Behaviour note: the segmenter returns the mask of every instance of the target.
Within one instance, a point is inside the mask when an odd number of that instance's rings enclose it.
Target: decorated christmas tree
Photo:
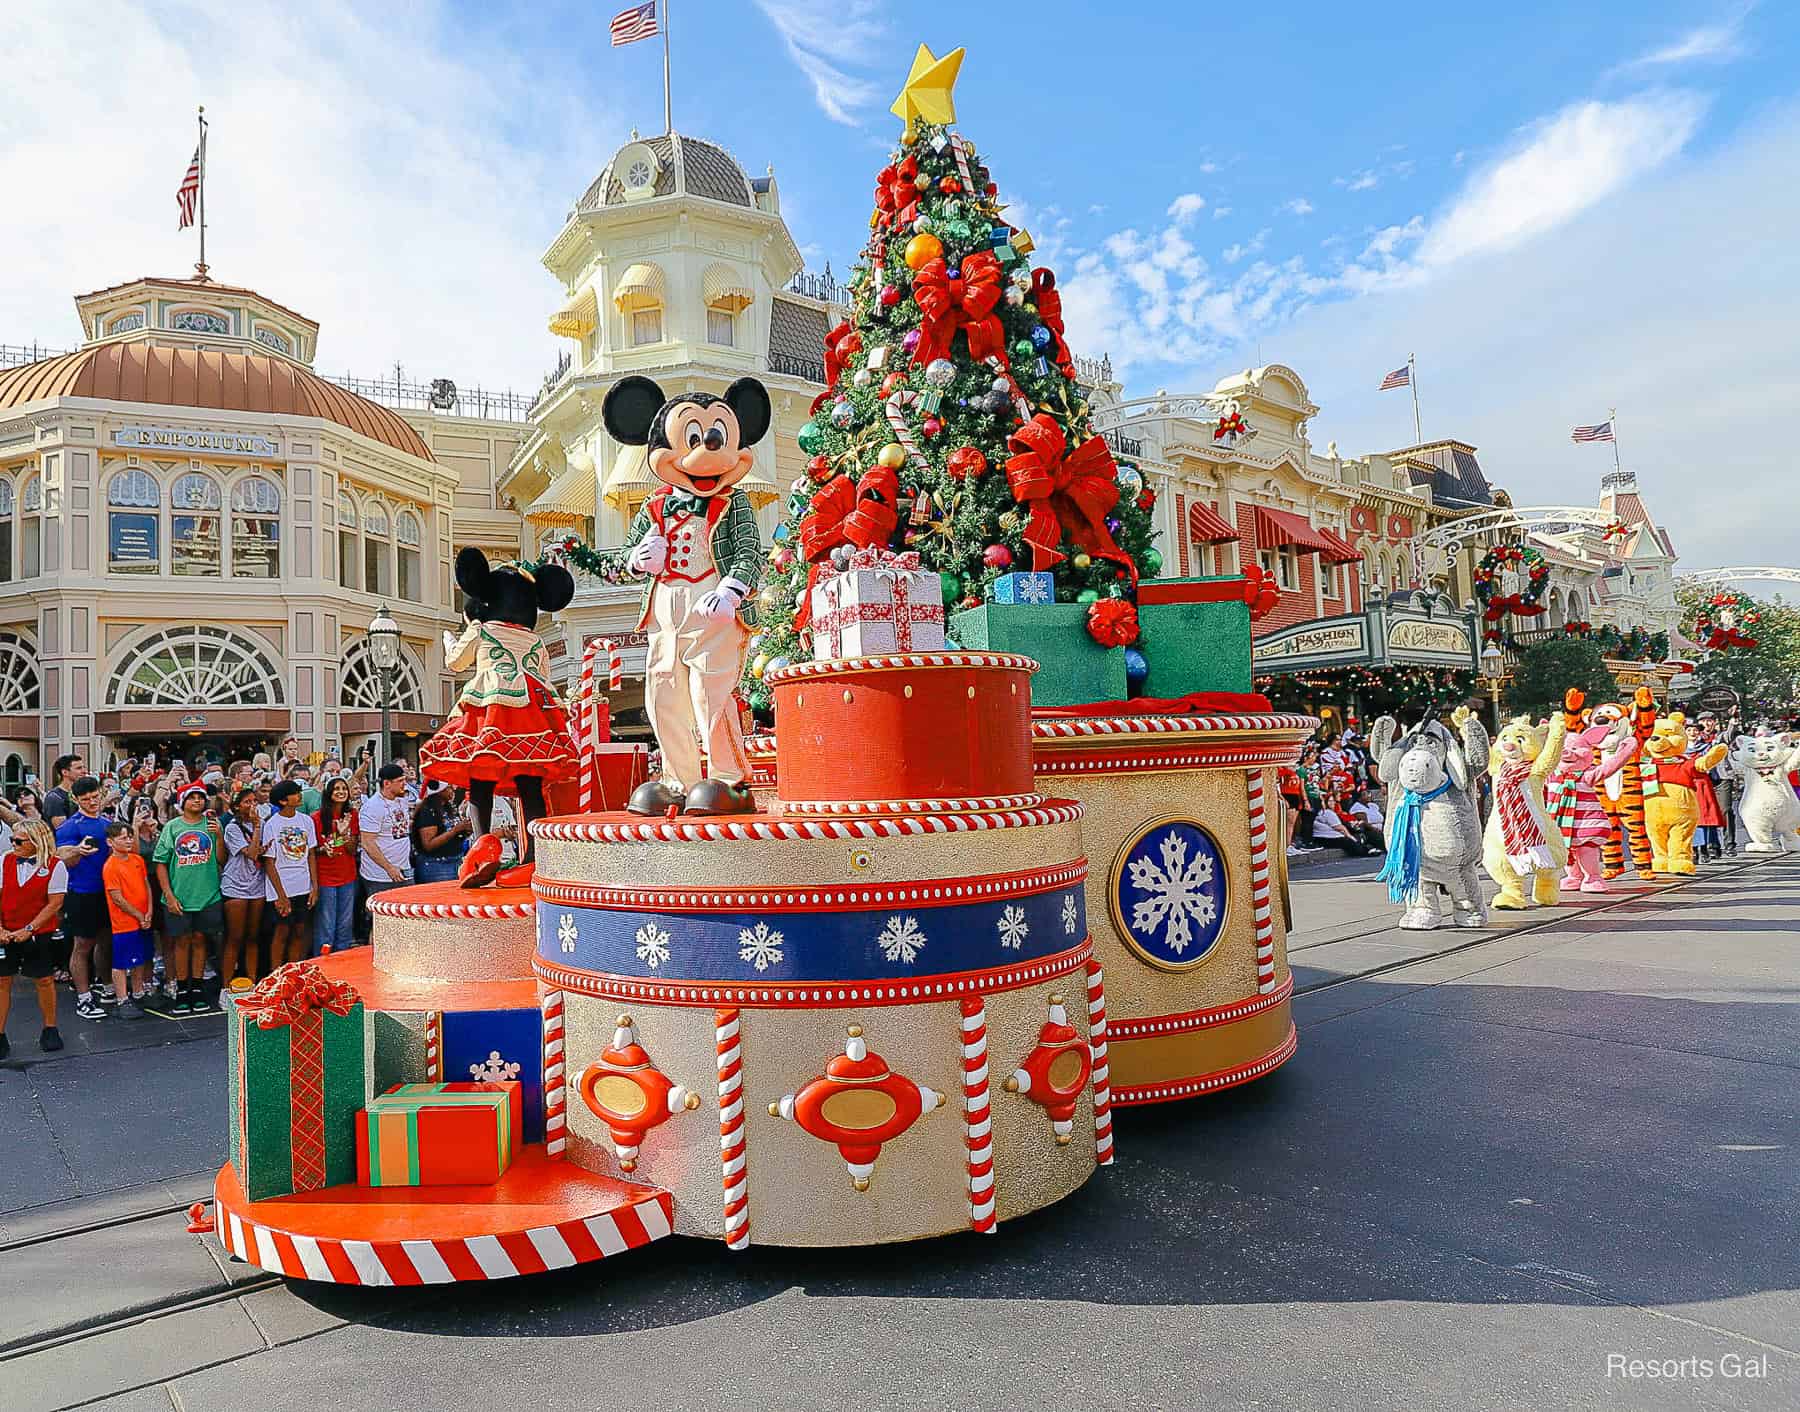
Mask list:
[[[1052,577],[1013,580],[1005,591],[1088,607],[1085,626],[1097,643],[1125,648],[1139,637],[1134,601],[1137,581],[1162,569],[1151,526],[1152,494],[1135,468],[1119,464],[1094,432],[1066,339],[1055,274],[1032,260],[1032,237],[1006,220],[998,188],[972,144],[952,130],[951,90],[962,52],[937,59],[922,45],[895,109],[905,132],[874,181],[869,236],[850,277],[851,317],[826,335],[827,386],[798,435],[807,473],[792,489],[760,592],[760,617],[743,684],[753,706],[766,709],[765,671],[813,656],[807,592],[858,548],[912,552],[939,577],[949,613],[991,602],[1002,576],[1031,571]]]

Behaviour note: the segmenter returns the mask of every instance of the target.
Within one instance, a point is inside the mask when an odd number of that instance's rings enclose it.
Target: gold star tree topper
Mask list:
[[[955,121],[953,90],[965,50],[959,47],[940,59],[933,55],[928,46],[921,43],[913,61],[910,74],[890,110],[905,122],[905,141],[913,140],[917,120],[946,125]]]

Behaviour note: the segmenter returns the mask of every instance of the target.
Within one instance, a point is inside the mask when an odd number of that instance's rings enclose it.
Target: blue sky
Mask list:
[[[914,7],[868,0],[674,0],[675,125],[726,144],[753,173],[775,163],[789,223],[811,262],[844,268],[866,229],[870,186],[898,124],[886,111],[917,42],[966,47],[957,116],[1061,278],[1077,347],[1111,354],[1132,393],[1192,390],[1263,359],[1297,367],[1322,407],[1313,435],[1354,454],[1410,440],[1409,400],[1373,391],[1381,373],[1416,352],[1427,433],[1478,443],[1491,476],[1525,504],[1587,500],[1610,455],[1568,443],[1567,428],[1619,408],[1622,446],[1691,563],[1800,562],[1792,512],[1767,513],[1787,488],[1800,290],[1794,174],[1800,133],[1800,6],[1681,3],[1235,7],[1155,4]],[[661,129],[661,45],[608,48],[611,5],[315,4],[301,17],[275,0],[8,6],[0,25],[9,103],[0,115],[0,180],[34,194],[1,231],[0,341],[74,341],[68,293],[192,263],[191,240],[173,231],[173,188],[191,148],[193,102],[215,120],[209,193],[215,274],[258,287],[322,320],[321,369],[375,374],[400,359],[411,373],[528,389],[557,354],[542,322],[560,294],[536,262],[571,203],[632,127]]]

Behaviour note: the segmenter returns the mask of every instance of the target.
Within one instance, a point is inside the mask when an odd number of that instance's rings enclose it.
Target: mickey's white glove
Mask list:
[[[701,616],[716,621],[725,621],[735,616],[749,591],[748,586],[733,578],[725,578],[718,589],[709,591],[697,601],[696,610]]]
[[[660,574],[666,566],[669,546],[666,536],[655,533],[648,535],[635,546],[627,561],[628,568],[634,572],[649,575]]]

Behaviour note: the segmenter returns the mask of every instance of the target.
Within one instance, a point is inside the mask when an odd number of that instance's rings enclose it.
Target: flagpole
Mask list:
[[[670,12],[670,0],[662,0],[662,29],[665,42],[664,49],[665,125],[666,133],[673,134],[671,93],[670,38],[671,19]]]
[[[1609,420],[1611,427],[1615,459],[1615,473],[1621,473],[1621,468],[1619,446],[1617,432],[1617,421],[1616,408],[1609,409]]]
[[[196,266],[196,278],[202,281],[207,280],[206,248],[205,182],[206,174],[206,122],[204,118],[204,106],[200,104],[198,112],[199,186],[198,192],[199,260]]]
[[[1413,354],[1409,353],[1408,365],[1409,371],[1409,385],[1411,389],[1415,416],[1415,446],[1422,445],[1422,433],[1417,390],[1417,383],[1415,359]]]

